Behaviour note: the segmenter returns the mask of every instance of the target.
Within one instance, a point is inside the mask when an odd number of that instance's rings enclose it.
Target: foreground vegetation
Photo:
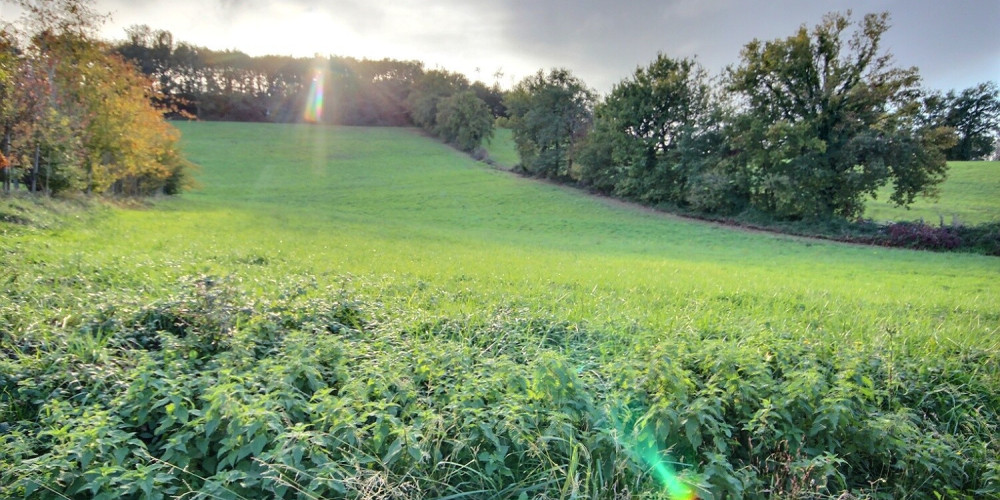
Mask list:
[[[745,233],[669,219],[489,169],[410,130],[206,123],[181,124],[188,156],[202,165],[204,189],[139,210],[104,209],[44,222],[44,229],[4,218],[0,359],[0,496],[40,498],[258,498],[373,498],[734,497],[836,498],[844,492],[869,498],[997,496],[1000,492],[999,270],[994,258],[881,249]]]

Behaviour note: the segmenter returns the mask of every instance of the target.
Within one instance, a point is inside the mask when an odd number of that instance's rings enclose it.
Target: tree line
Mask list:
[[[426,113],[428,108],[414,109],[413,106],[435,102],[441,92],[470,91],[485,104],[493,116],[504,116],[502,93],[497,85],[489,86],[481,82],[471,83],[462,75],[441,70],[426,70],[421,62],[389,59],[373,60],[336,56],[305,58],[286,56],[251,56],[235,50],[217,51],[183,42],[175,42],[171,32],[140,25],[127,28],[125,39],[114,44],[115,51],[132,62],[144,74],[151,78],[160,94],[175,108],[200,119],[218,120],[287,122],[301,121],[313,76],[322,71],[325,100],[322,114],[324,123],[347,125],[398,126],[427,123],[426,118],[417,119],[414,115]],[[425,99],[410,93],[431,92]]]
[[[18,2],[27,14],[21,26],[6,25],[0,28],[0,178],[4,193],[19,189],[50,194],[76,191],[134,196],[178,192],[187,184],[188,163],[179,151],[179,133],[163,119],[162,112],[150,104],[158,98],[141,74],[107,45],[94,37],[101,18],[87,4],[73,0],[40,0]]]
[[[834,12],[810,30],[804,26],[788,38],[746,43],[739,63],[713,78],[692,59],[675,59],[662,54],[601,97],[565,68],[529,75],[508,92],[442,69],[426,70],[419,61],[373,60],[338,57],[249,56],[239,51],[215,51],[174,40],[170,32],[137,25],[128,29],[124,40],[108,44],[93,37],[99,18],[84,0],[21,0],[30,16],[23,32],[7,26],[0,33],[0,166],[6,191],[19,184],[32,191],[56,192],[67,190],[129,194],[176,193],[184,184],[188,165],[177,149],[177,133],[161,117],[283,122],[302,122],[310,93],[325,96],[311,120],[340,125],[418,126],[463,150],[479,154],[498,120],[512,129],[524,173],[580,184],[618,197],[705,213],[728,214],[752,211],[783,219],[856,218],[863,213],[865,199],[891,184],[893,201],[904,206],[920,195],[932,195],[947,173],[946,160],[980,159],[994,151],[1000,117],[1000,90],[993,81],[948,94],[922,89],[917,68],[897,68],[879,42],[888,28],[888,14],[869,14],[859,21]]]
[[[728,214],[752,211],[783,219],[856,218],[863,214],[865,200],[887,184],[892,186],[891,201],[905,206],[921,195],[932,195],[947,173],[947,160],[981,159],[994,151],[1000,114],[1000,91],[992,81],[958,92],[942,93],[921,88],[918,69],[896,67],[880,42],[888,27],[888,14],[870,14],[855,22],[848,15],[831,13],[812,29],[804,27],[785,39],[747,43],[739,63],[713,78],[692,59],[674,59],[663,54],[622,81],[603,99],[565,68],[530,75],[507,92],[444,70],[425,70],[419,61],[359,60],[350,57],[296,58],[285,56],[252,57],[237,51],[214,51],[175,41],[169,32],[136,25],[113,48],[153,81],[163,106],[203,119],[288,122],[301,121],[313,75],[321,71],[325,97],[322,122],[343,125],[418,126],[465,151],[476,152],[491,137],[496,117],[512,128],[523,172],[578,183],[613,196],[704,213]]]
[[[50,194],[79,191],[133,196],[177,192],[190,183],[190,166],[178,149],[179,133],[163,118],[287,122],[303,121],[311,86],[320,83],[319,121],[330,124],[384,126],[418,126],[463,150],[474,152],[491,136],[495,118],[506,115],[501,89],[442,70],[425,70],[419,61],[367,60],[336,56],[307,58],[280,56],[251,57],[238,51],[215,51],[174,40],[169,32],[138,25],[128,29],[124,40],[112,43],[97,39],[96,31],[104,19],[85,0],[19,0],[26,15],[19,24],[0,27],[0,175],[4,192],[23,190]]]
[[[918,68],[898,68],[880,45],[888,26],[888,13],[866,15],[855,23],[848,14],[830,13],[812,30],[804,26],[788,38],[746,43],[739,63],[713,79],[692,59],[674,59],[662,54],[619,84],[602,100],[565,69],[528,76],[507,94],[506,101],[523,171],[530,174],[577,183],[617,197],[711,214],[757,213],[784,220],[858,218],[864,213],[864,201],[886,185],[892,186],[891,201],[908,206],[918,195],[933,195],[948,171],[946,161],[980,159],[994,151],[1000,126],[1000,91],[993,81],[948,94],[921,89]]]

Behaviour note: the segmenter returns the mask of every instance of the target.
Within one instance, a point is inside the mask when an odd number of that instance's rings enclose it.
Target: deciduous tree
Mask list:
[[[551,178],[569,178],[573,169],[576,148],[591,126],[596,94],[566,69],[555,69],[546,74],[541,71],[522,80],[507,95],[504,102],[510,115],[509,121],[521,160],[521,167],[530,173]]]
[[[683,202],[688,188],[688,180],[712,152],[695,147],[701,136],[711,130],[711,91],[706,72],[693,61],[687,59],[675,60],[661,54],[647,67],[637,69],[632,77],[616,85],[605,101],[598,105],[595,112],[595,131],[587,141],[588,161],[582,161],[581,181],[612,191],[618,195],[651,203],[668,202]],[[605,148],[603,155],[596,151]]]
[[[932,93],[924,100],[929,125],[952,127],[955,131],[957,136],[957,143],[946,151],[947,159],[961,161],[978,160],[987,157],[994,151],[1000,132],[1000,89],[995,82],[990,81],[968,88],[957,94],[952,90],[946,94]]]
[[[4,114],[6,143],[10,149],[13,167],[17,167],[30,189],[51,193],[68,190],[83,190],[131,195],[145,195],[157,192],[175,192],[183,186],[188,163],[179,152],[178,133],[163,118],[162,113],[150,104],[157,99],[151,83],[107,46],[93,38],[98,17],[83,0],[24,0],[21,4],[27,12],[25,46],[16,56],[17,73],[11,101],[13,112]]]
[[[849,37],[846,30],[853,25],[849,15],[832,13],[810,31],[804,26],[788,38],[764,42],[755,40],[744,46],[741,64],[728,72],[728,88],[744,99],[745,108],[732,125],[732,145],[740,154],[738,159],[749,202],[755,208],[784,218],[855,217],[863,213],[865,197],[874,196],[882,185],[893,183],[892,201],[905,206],[919,194],[932,194],[947,172],[943,151],[954,143],[948,129],[921,125],[919,118],[919,76],[916,68],[895,68],[890,54],[881,50],[881,38],[889,27],[888,13],[866,15]]]
[[[485,142],[493,136],[494,117],[486,103],[476,96],[475,92],[467,90],[455,94],[440,101],[437,107],[438,111],[436,120],[435,133],[444,140],[467,152],[474,152]]]
[[[432,70],[424,73],[415,81],[408,97],[408,103],[412,120],[414,124],[432,132],[434,131],[438,114],[438,107],[440,102],[454,94],[469,88],[468,80],[462,75],[439,70]]]

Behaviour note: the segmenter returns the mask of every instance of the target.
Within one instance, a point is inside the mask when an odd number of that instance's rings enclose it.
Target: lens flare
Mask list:
[[[695,489],[678,477],[674,468],[661,451],[656,439],[645,433],[639,433],[637,426],[629,411],[621,413],[613,410],[611,418],[621,442],[634,458],[640,460],[648,466],[651,474],[664,488],[668,498],[672,500],[698,500]]]
[[[653,475],[664,487],[670,500],[696,500],[697,497],[693,489],[679,479],[676,473],[669,463],[665,461],[658,452],[655,446],[644,445],[638,445],[634,447],[634,452],[645,462],[651,467],[651,471]]]
[[[322,71],[316,71],[311,82],[304,113],[304,121],[311,123],[318,123],[322,121],[322,117],[324,97],[324,76]]]

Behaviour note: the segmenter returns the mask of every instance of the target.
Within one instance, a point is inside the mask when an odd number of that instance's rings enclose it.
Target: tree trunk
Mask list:
[[[3,142],[0,145],[0,154],[7,158],[9,154],[11,134],[10,127],[5,127]],[[10,164],[8,158],[8,163],[3,170],[4,177],[3,180],[3,191],[6,193],[10,193],[11,189],[11,173],[12,167]]]
[[[46,196],[51,196],[51,188],[50,190],[51,182],[51,161],[46,161],[45,181],[44,188]]]
[[[40,152],[40,144],[36,144],[36,149],[34,158],[34,162],[32,171],[31,186],[31,192],[37,192],[37,180],[39,172]]]

